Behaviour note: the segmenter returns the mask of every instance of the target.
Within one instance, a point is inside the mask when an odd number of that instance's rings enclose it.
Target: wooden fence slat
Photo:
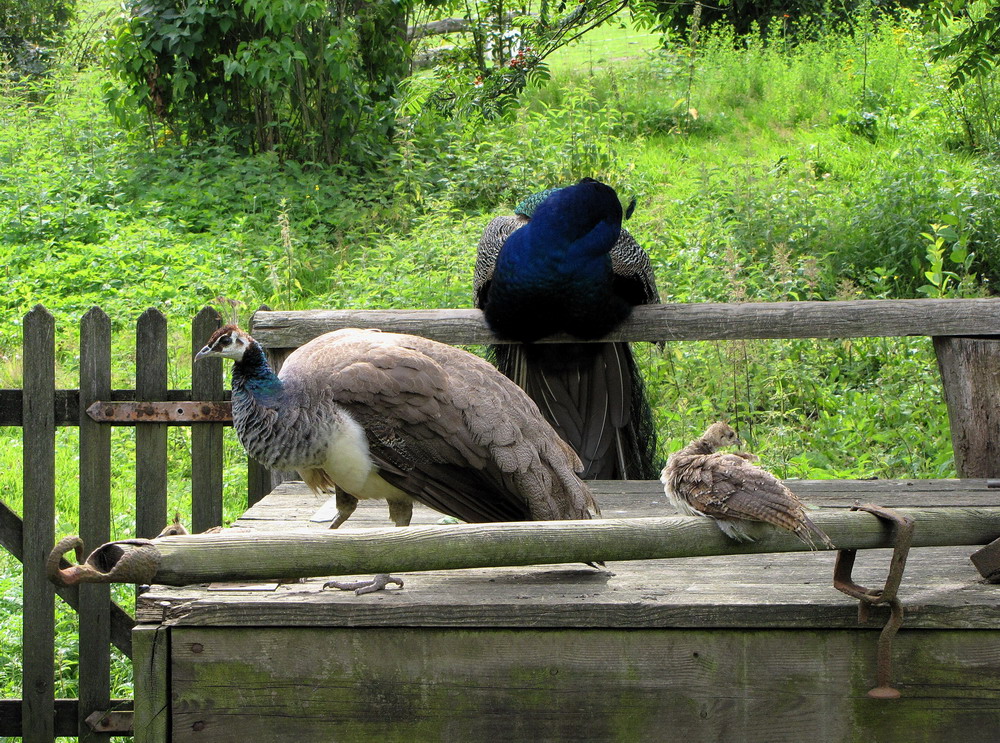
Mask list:
[[[107,315],[95,306],[83,316],[80,328],[80,356],[79,487],[80,535],[86,545],[99,544],[110,537],[110,481],[111,427],[92,421],[85,411],[93,402],[109,397],[111,388],[111,323]],[[84,719],[94,711],[110,709],[110,593],[107,586],[80,585],[79,657],[79,733],[81,740],[94,741],[111,740],[109,735],[92,732]]]
[[[252,457],[248,457],[248,506],[253,506],[274,489],[280,482],[280,478],[273,475],[271,471]],[[270,311],[270,307],[262,305],[258,308],[258,312]],[[250,332],[253,333],[252,318]]]
[[[223,424],[203,424],[192,427],[191,435],[192,525],[194,533],[222,524]],[[221,358],[210,358],[196,362],[192,361],[192,397],[196,400],[224,400]],[[192,330],[192,358],[204,345],[213,332],[222,325],[221,316],[214,308],[206,307],[194,318]]]
[[[23,496],[25,521],[22,534],[23,578],[23,676],[22,735],[25,743],[49,743],[53,740],[55,703],[54,688],[54,587],[47,578],[44,565],[54,537],[55,495],[55,431],[54,414],[55,324],[53,316],[39,305],[24,317],[23,334]]]
[[[150,423],[136,426],[136,533],[138,537],[149,538],[155,537],[169,521],[167,510],[167,425]],[[161,312],[152,308],[141,314],[136,327],[136,400],[141,401],[161,401],[167,393],[167,320]]]
[[[730,304],[706,303],[648,305],[636,307],[629,319],[605,339],[629,341],[671,341],[918,336],[1000,336],[1000,298],[981,299],[939,299],[816,301]],[[320,334],[345,327],[374,328],[394,332],[409,333],[456,345],[485,344],[499,342],[487,327],[480,311],[472,309],[437,309],[429,310],[363,310],[259,311],[253,315],[252,334],[265,348],[295,348]],[[576,340],[564,335],[545,338],[542,342],[572,342]]]

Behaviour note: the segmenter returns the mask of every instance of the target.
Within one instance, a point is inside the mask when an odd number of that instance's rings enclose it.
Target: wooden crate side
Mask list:
[[[386,741],[443,740],[567,741],[654,740],[846,743],[862,740],[915,743],[961,740],[965,743],[994,741],[1000,729],[1000,632],[902,631],[896,640],[894,680],[904,696],[890,703],[865,696],[875,679],[875,631],[520,630],[298,629],[257,627],[221,629],[173,628],[171,659],[172,732],[176,739],[266,743],[291,740]]]
[[[111,388],[111,325],[109,317],[95,306],[82,317],[80,332],[80,391],[79,470],[80,534],[86,546],[100,545],[110,539],[111,469],[111,428],[95,422],[84,412],[93,402],[107,398]],[[84,719],[93,712],[108,710],[110,705],[110,586],[84,583],[79,590],[79,668],[80,730],[81,741],[111,740],[109,735],[92,732]]]
[[[23,658],[21,728],[25,743],[43,743],[54,738],[54,645],[55,631],[54,608],[54,586],[46,577],[45,562],[54,540],[55,494],[55,430],[54,413],[55,325],[53,316],[39,305],[24,317],[24,374],[23,485],[24,517],[21,553],[23,564]],[[6,529],[13,531],[16,525],[11,518]]]
[[[170,629],[154,625],[137,625],[133,631],[132,643],[134,649],[133,672],[135,696],[133,732],[135,743],[165,743],[168,739],[169,705],[169,693],[168,672]]]

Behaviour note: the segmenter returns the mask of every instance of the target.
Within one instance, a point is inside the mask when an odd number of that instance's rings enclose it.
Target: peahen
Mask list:
[[[215,356],[233,359],[232,388],[233,423],[241,443],[250,455],[269,468],[297,471],[315,493],[335,491],[338,514],[330,528],[336,528],[349,518],[361,498],[387,499],[391,519],[399,526],[409,525],[414,500],[467,522],[572,519],[586,519],[600,514],[588,486],[576,474],[580,461],[540,415],[533,401],[487,362],[463,350],[419,337],[347,328],[319,336],[289,354],[278,375],[270,368],[261,345],[236,326],[226,326],[215,332],[195,359]]]
[[[623,210],[614,188],[586,177],[574,186],[540,192],[522,202],[511,217],[497,217],[488,224],[479,243],[474,278],[475,305],[484,311],[486,321],[498,337],[522,343],[491,346],[498,368],[526,391],[560,435],[575,449],[584,464],[584,479],[656,479],[663,463],[657,461],[656,436],[644,385],[628,342],[533,344],[537,339],[563,332],[584,340],[602,338],[623,322],[636,305],[660,302],[648,255],[622,226]]]
[[[803,542],[814,549],[814,537],[829,549],[835,547],[831,539],[809,519],[801,502],[780,480],[752,462],[754,455],[745,452],[723,453],[717,449],[741,443],[735,431],[723,421],[710,425],[703,435],[669,457],[661,476],[665,492],[680,513],[691,515],[701,515],[714,519],[721,530],[729,536],[740,541],[752,540],[745,526],[746,522],[756,521],[769,523],[792,532]]]

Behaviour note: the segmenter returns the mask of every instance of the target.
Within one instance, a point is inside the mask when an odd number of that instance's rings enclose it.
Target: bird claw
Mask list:
[[[402,580],[387,574],[379,574],[370,580],[363,580],[348,582],[342,582],[334,580],[327,581],[322,588],[333,587],[342,590],[354,590],[356,595],[360,595],[386,589],[387,585],[391,583],[398,585],[401,589],[404,584]]]

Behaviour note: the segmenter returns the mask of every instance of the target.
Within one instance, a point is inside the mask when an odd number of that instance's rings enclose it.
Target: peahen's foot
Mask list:
[[[342,590],[354,590],[356,595],[360,595],[386,589],[388,583],[397,584],[401,590],[404,584],[402,580],[387,574],[377,574],[373,579],[366,581],[365,580],[349,582],[342,582],[334,580],[327,581],[322,588],[333,587]]]

